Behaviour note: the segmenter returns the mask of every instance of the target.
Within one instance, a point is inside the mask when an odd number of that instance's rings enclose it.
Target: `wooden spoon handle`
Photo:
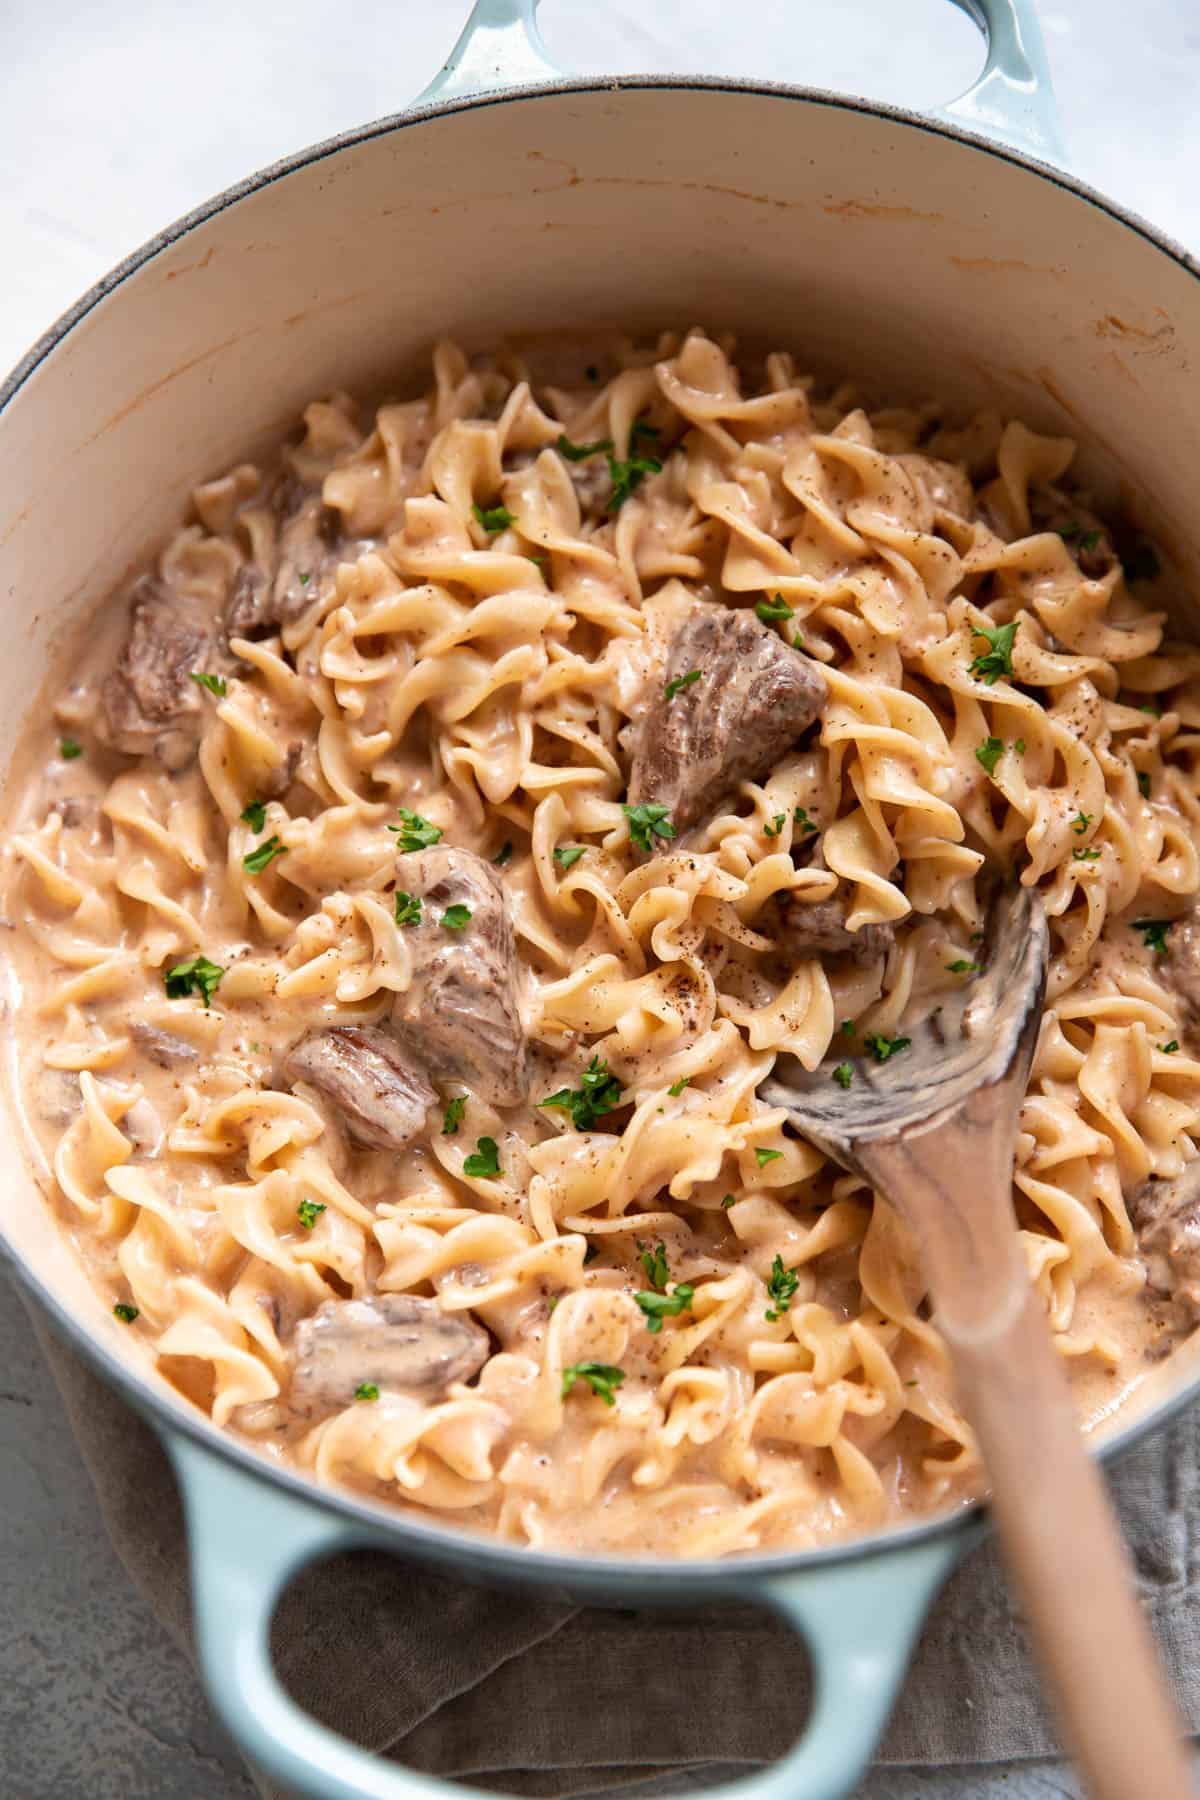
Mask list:
[[[963,1407],[974,1428],[990,1478],[993,1513],[1066,1738],[1096,1800],[1195,1800],[1183,1739],[1184,1729],[1165,1687],[1154,1647],[1134,1591],[1132,1571],[1098,1468],[1084,1449],[1066,1380],[1038,1299],[1028,1286],[1007,1323],[994,1323],[979,1336],[955,1329],[947,1340],[956,1367]]]

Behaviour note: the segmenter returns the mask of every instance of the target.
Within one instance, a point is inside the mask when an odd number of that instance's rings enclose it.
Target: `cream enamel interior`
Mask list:
[[[72,622],[178,520],[191,483],[282,431],[308,397],[336,385],[367,392],[417,371],[433,339],[450,331],[473,348],[507,334],[613,326],[645,331],[680,317],[795,347],[805,366],[853,367],[890,395],[939,395],[1013,411],[1035,426],[1080,437],[1101,480],[1125,493],[1195,582],[1199,565],[1186,537],[1199,426],[1188,405],[1188,358],[1200,341],[1200,295],[1193,275],[1160,248],[1076,194],[1002,157],[885,116],[791,98],[717,89],[631,89],[560,93],[415,121],[307,164],[215,213],[131,273],[69,332],[17,391],[0,423],[0,471],[9,514],[0,528],[0,566],[13,632],[5,665],[0,746],[6,759]],[[35,1194],[14,1132],[4,1144],[3,1227],[14,1247],[82,1322],[120,1341]],[[1167,1371],[1144,1389],[1143,1407],[1172,1385]]]

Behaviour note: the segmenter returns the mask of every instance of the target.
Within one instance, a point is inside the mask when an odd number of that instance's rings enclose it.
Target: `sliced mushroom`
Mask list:
[[[397,887],[422,901],[422,922],[405,930],[413,956],[413,980],[407,991],[396,998],[393,1022],[434,1076],[461,1082],[492,1105],[517,1104],[528,1090],[525,1040],[518,1007],[518,968],[513,930],[505,891],[496,869],[472,852],[440,846],[399,856],[395,868]],[[443,922],[451,907],[465,909],[466,920],[456,930]]]
[[[287,1050],[280,1062],[280,1079],[288,1086],[310,1087],[332,1102],[341,1115],[351,1137],[364,1147],[401,1150],[423,1130],[427,1111],[437,1097],[420,1066],[387,1031],[370,1027],[334,1027],[305,1036]]]
[[[1195,1029],[1200,1023],[1200,909],[1194,909],[1174,920],[1165,936],[1166,954],[1161,966],[1162,972],[1183,1003],[1183,1020],[1188,1029]]]
[[[1200,1160],[1190,1162],[1174,1180],[1148,1180],[1131,1197],[1129,1209],[1147,1271],[1147,1294],[1161,1305],[1163,1322],[1171,1331],[1182,1334],[1191,1331],[1200,1320]]]
[[[197,1059],[197,1050],[187,1040],[139,1020],[133,1020],[128,1027],[129,1035],[137,1047],[159,1066],[165,1068],[193,1062]]]
[[[145,576],[133,588],[129,631],[114,668],[104,684],[102,733],[115,749],[133,755],[150,755],[169,769],[183,768],[195,754],[204,720],[204,695],[191,675],[213,669],[214,643],[175,592],[155,577]]]
[[[243,565],[234,582],[226,613],[226,632],[231,636],[254,637],[294,622],[311,606],[319,591],[321,578],[334,558],[340,533],[340,514],[324,505],[319,489],[308,488],[289,476],[277,487],[272,503],[279,523],[274,569],[266,570],[256,564]]]
[[[635,734],[629,789],[630,804],[664,804],[678,830],[710,815],[741,781],[762,778],[822,712],[829,690],[820,666],[792,648],[749,610],[697,605],[683,623],[672,641],[663,684]],[[666,689],[684,681],[667,699]]]
[[[306,1415],[350,1405],[359,1386],[370,1383],[385,1391],[419,1395],[422,1399],[436,1399],[453,1383],[470,1380],[487,1360],[491,1345],[487,1334],[467,1312],[445,1313],[437,1300],[407,1295],[379,1295],[370,1300],[329,1301],[296,1326],[291,1397],[296,1410]]]

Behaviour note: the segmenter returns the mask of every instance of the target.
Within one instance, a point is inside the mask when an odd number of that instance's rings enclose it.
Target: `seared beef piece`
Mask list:
[[[437,1400],[451,1384],[471,1379],[489,1357],[489,1336],[468,1313],[444,1313],[436,1299],[397,1294],[379,1295],[370,1300],[328,1301],[296,1326],[291,1398],[296,1410],[305,1415],[350,1406],[360,1385],[372,1383],[382,1392],[413,1394],[427,1400]]]
[[[636,733],[628,796],[631,804],[664,804],[678,830],[710,815],[741,781],[763,778],[822,711],[829,691],[819,666],[787,645],[752,612],[699,604],[675,633],[662,685]],[[702,677],[665,699],[666,686],[699,668]]]
[[[129,1025],[129,1034],[135,1045],[160,1067],[167,1068],[196,1061],[197,1050],[182,1037],[136,1020]]]
[[[1200,1025],[1200,909],[1194,909],[1174,920],[1166,934],[1166,955],[1162,965],[1163,974],[1182,1000],[1184,1024],[1191,1030]]]
[[[130,629],[115,666],[105,682],[102,696],[105,734],[114,748],[132,755],[150,754],[170,770],[184,767],[195,754],[205,715],[204,691],[191,678],[193,672],[213,669],[213,642],[176,593],[155,577],[144,576],[133,586]]]
[[[886,954],[894,939],[894,926],[884,923],[866,925],[851,933],[846,924],[850,898],[846,883],[839,881],[838,887],[828,900],[808,902],[792,891],[776,894],[773,899],[774,918],[767,926],[781,953],[792,959],[838,955],[848,953],[861,963]],[[820,845],[815,842],[807,866],[819,869],[828,868]]]
[[[403,931],[414,957],[411,987],[396,998],[392,1022],[434,1075],[462,1083],[493,1105],[515,1104],[524,1098],[528,1087],[523,1030],[518,1009],[516,953],[511,919],[503,885],[495,869],[472,852],[441,846],[398,856],[395,867],[397,888],[422,900],[422,922]],[[471,916],[463,929],[450,929],[441,922],[448,906],[467,907]]]
[[[286,479],[276,491],[273,502],[279,521],[275,569],[269,574],[253,563],[243,566],[235,580],[226,612],[225,626],[228,635],[252,638],[295,622],[311,605],[319,592],[320,579],[332,559],[340,530],[340,515],[324,505],[319,490],[307,489],[293,479]]]
[[[419,1065],[388,1032],[373,1027],[332,1027],[303,1037],[283,1055],[279,1072],[286,1085],[306,1084],[335,1104],[352,1139],[367,1148],[402,1150],[423,1128],[427,1111],[437,1098]]]
[[[1147,1292],[1153,1299],[1164,1302],[1163,1319],[1174,1332],[1189,1333],[1200,1320],[1200,1161],[1193,1161],[1173,1180],[1148,1180],[1134,1193],[1129,1209],[1147,1271]]]

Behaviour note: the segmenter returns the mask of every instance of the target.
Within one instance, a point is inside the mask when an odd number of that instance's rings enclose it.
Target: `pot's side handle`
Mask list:
[[[942,108],[931,109],[931,116],[970,127],[1042,158],[1064,161],[1046,53],[1034,0],[952,0],[981,28],[988,45],[984,68],[969,89]],[[458,41],[444,67],[412,104],[422,106],[560,78],[565,73],[550,58],[535,21],[539,0],[477,0]]]
[[[272,1614],[288,1581],[308,1564],[364,1542],[386,1550],[386,1538],[360,1530],[304,1498],[271,1483],[191,1440],[165,1431],[163,1436],[183,1493],[190,1547],[194,1630],[204,1682],[215,1710],[250,1762],[289,1792],[313,1800],[494,1800],[482,1791],[406,1770],[357,1746],[317,1723],[288,1697],[273,1671],[269,1639]],[[775,1610],[804,1633],[816,1676],[811,1718],[798,1744],[781,1762],[711,1794],[710,1800],[841,1800],[856,1784],[883,1730],[928,1604],[969,1541],[960,1534],[781,1577],[747,1576],[740,1593]]]

